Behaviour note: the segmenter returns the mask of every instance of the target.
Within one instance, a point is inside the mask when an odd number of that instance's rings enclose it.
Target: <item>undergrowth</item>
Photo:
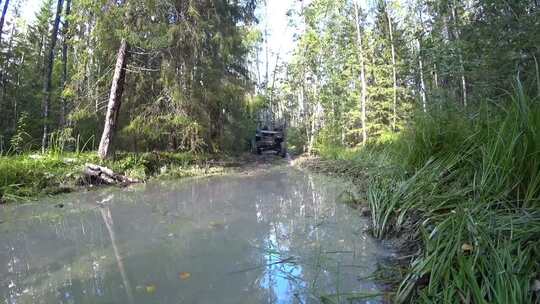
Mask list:
[[[433,109],[427,113],[418,113],[412,125],[394,140],[381,144],[375,142],[364,148],[355,150],[322,147],[318,150],[322,158],[357,164],[351,168],[365,167],[369,177],[367,199],[371,212],[374,237],[389,238],[411,233],[421,249],[414,254],[408,269],[397,290],[394,302],[437,303],[531,303],[540,301],[535,287],[540,281],[540,100],[527,97],[518,83],[514,94],[505,102],[483,103],[476,108],[465,111],[446,105],[444,110]]]
[[[208,155],[188,153],[143,153],[139,154],[131,153],[120,153],[116,155],[115,159],[101,162],[95,152],[79,153],[50,152],[43,154],[32,154],[28,153],[20,155],[0,156],[0,202],[11,202],[26,201],[42,195],[72,191],[76,187],[76,183],[86,163],[96,163],[110,168],[116,172],[124,174],[130,177],[145,180],[153,176],[176,177],[192,176],[201,174],[199,167],[212,157]]]

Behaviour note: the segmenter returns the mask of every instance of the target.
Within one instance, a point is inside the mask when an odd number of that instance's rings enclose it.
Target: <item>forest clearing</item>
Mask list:
[[[0,0],[0,300],[5,303],[519,303],[540,303],[540,2],[536,0],[152,0]]]

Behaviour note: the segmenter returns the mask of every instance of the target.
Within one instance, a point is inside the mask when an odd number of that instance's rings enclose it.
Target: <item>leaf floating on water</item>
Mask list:
[[[186,280],[190,278],[191,277],[191,273],[187,272],[180,272],[179,274],[179,278],[182,280]]]
[[[155,293],[157,288],[156,285],[152,284],[148,284],[150,285],[146,285],[145,289],[146,293],[150,294],[154,294]]]
[[[224,223],[211,221],[209,224],[209,228],[212,229],[218,229],[220,230],[225,228],[225,224]]]
[[[311,242],[307,243],[308,246],[315,247],[320,245],[320,243],[316,241]]]
[[[461,247],[461,250],[462,248],[463,252],[468,253],[472,252],[474,248],[473,246],[467,243],[464,243]]]

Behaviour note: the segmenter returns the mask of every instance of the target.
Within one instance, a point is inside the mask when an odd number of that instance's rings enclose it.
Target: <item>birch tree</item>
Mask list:
[[[355,0],[354,3],[355,23],[356,29],[356,38],[360,68],[360,81],[361,85],[360,102],[361,113],[362,133],[362,143],[365,145],[367,142],[367,123],[366,114],[367,92],[366,73],[365,71],[364,52],[362,40],[362,34],[360,26],[361,21],[359,15],[359,5],[357,0]]]
[[[422,108],[424,112],[427,112],[427,104],[426,89],[424,77],[424,65],[422,55],[422,45],[420,40],[420,36],[418,39],[417,37],[418,55],[418,65],[419,69],[420,87],[420,91],[422,102]]]
[[[465,74],[465,70],[462,49],[460,45],[461,43],[460,39],[461,35],[460,26],[459,15],[457,11],[456,2],[455,0],[452,0],[451,10],[453,25],[453,34],[455,38],[458,45],[457,49],[459,66],[460,80],[461,85],[462,97],[463,106],[467,108],[468,101],[467,82]]]
[[[413,26],[415,30],[417,48],[418,52],[418,65],[420,84],[420,92],[422,103],[422,108],[424,112],[427,112],[427,94],[424,75],[424,61],[423,56],[422,41],[424,37],[425,30],[422,12],[422,2],[417,2],[415,7],[411,8],[410,12],[413,17]],[[436,77],[436,71],[435,73],[435,79]]]
[[[387,1],[384,4],[385,9],[385,13],[387,20],[390,41],[391,53],[392,62],[393,88],[393,107],[392,128],[395,132],[396,129],[397,111],[397,82],[396,59],[396,55],[394,39],[393,27]]]

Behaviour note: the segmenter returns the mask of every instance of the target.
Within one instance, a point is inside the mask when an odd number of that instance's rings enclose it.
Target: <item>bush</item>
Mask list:
[[[410,218],[414,211],[420,211],[423,217],[416,222],[417,237],[423,244],[422,253],[414,258],[409,273],[399,288],[396,301],[402,302],[412,297],[421,302],[461,303],[464,299],[476,303],[533,303],[533,294],[528,286],[539,272],[540,248],[540,151],[540,107],[538,101],[528,98],[518,84],[515,93],[508,101],[495,105],[484,104],[469,113],[453,110],[438,111],[418,116],[411,128],[389,146],[394,156],[393,161],[407,169],[397,180],[377,179],[373,181],[368,198],[372,208],[375,236],[384,237],[402,231],[405,219]],[[427,285],[418,283],[423,280]]]
[[[299,128],[291,127],[287,129],[287,147],[289,152],[297,155],[301,154],[305,152],[305,148],[307,145],[308,139],[306,134],[304,130],[303,130]]]
[[[0,157],[0,194],[5,200],[10,201],[22,200],[42,194],[47,193],[53,193],[60,190],[63,186],[75,180],[85,163],[96,161],[97,157],[92,154],[66,154],[62,156],[50,154],[42,155],[27,155]]]

